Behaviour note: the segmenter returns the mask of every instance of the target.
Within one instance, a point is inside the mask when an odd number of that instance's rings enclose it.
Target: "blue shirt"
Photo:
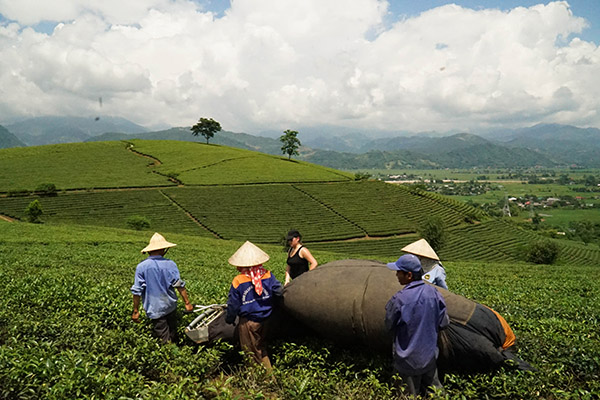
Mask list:
[[[256,292],[250,278],[243,274],[236,276],[232,282],[228,296],[227,307],[226,322],[231,324],[234,323],[236,316],[244,317],[252,321],[261,322],[271,315],[274,295],[280,296],[283,290],[280,282],[268,270],[261,278],[263,291],[260,297]]]
[[[421,280],[411,282],[391,297],[386,306],[386,313],[385,322],[387,329],[394,333],[393,349],[394,367],[400,374],[410,376],[421,375],[434,367],[439,352],[437,345],[438,331],[449,324],[449,320],[444,299],[434,287]]]
[[[184,287],[185,283],[180,280],[180,273],[174,261],[165,258],[161,256],[151,256],[139,263],[136,269],[134,283],[130,290],[133,295],[141,296],[144,310],[150,319],[157,319],[170,313],[176,309],[177,299],[177,295],[174,288],[179,287]]]
[[[446,282],[446,274],[445,270],[442,265],[438,263],[429,271],[423,275],[423,280],[428,281],[428,282],[445,289],[448,289]]]

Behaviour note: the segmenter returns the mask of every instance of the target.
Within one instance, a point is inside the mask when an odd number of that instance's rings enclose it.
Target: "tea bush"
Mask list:
[[[529,248],[527,250],[527,261],[532,262],[538,264],[553,264],[559,255],[559,247],[557,243],[552,241],[548,239],[544,239],[540,240],[537,240],[530,244]]]
[[[142,230],[150,228],[150,221],[148,218],[141,216],[135,215],[128,218],[127,219],[127,226],[135,230]]]

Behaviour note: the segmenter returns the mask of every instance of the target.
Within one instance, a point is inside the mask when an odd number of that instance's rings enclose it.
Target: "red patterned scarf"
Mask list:
[[[249,277],[251,280],[256,292],[259,296],[262,295],[263,289],[261,278],[267,271],[260,265],[255,266],[243,268],[243,274]]]

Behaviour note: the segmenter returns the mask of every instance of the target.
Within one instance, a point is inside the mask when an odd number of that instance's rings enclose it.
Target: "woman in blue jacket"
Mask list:
[[[274,296],[282,296],[282,285],[269,271],[263,268],[263,264],[269,260],[269,255],[247,240],[228,260],[230,264],[236,267],[240,274],[233,279],[228,296],[226,322],[230,324],[234,324],[236,316],[239,316],[238,331],[240,344],[243,350],[251,354],[256,362],[263,365],[267,370],[271,370],[271,363],[267,353],[266,338],[268,326],[268,320],[272,312]]]

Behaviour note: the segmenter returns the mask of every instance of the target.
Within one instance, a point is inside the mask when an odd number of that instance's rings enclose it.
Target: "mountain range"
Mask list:
[[[298,158],[317,164],[339,169],[434,168],[444,168],[562,166],[600,167],[600,130],[596,128],[580,128],[568,125],[540,124],[527,128],[489,132],[478,135],[467,133],[456,133],[443,136],[434,132],[424,132],[413,135],[409,132],[375,133],[352,131],[343,134],[331,127],[324,127],[321,136],[316,128],[307,128],[307,139],[303,138],[304,130],[298,129],[300,138],[303,143]],[[91,118],[61,117],[39,117],[0,127],[0,148],[72,142],[141,139],[162,139],[184,141],[204,141],[204,137],[194,137],[188,127],[179,127],[156,131],[151,131],[126,119],[113,117]],[[265,137],[227,131],[222,131],[215,134],[210,143],[258,151],[282,156],[281,144],[275,131],[264,132]]]
[[[91,117],[89,118],[81,117],[46,116],[33,118],[7,125],[4,126],[7,129],[28,146],[63,143],[82,142],[91,137],[108,132],[135,133],[147,132],[147,129],[123,118],[117,117]]]
[[[12,133],[4,127],[0,125],[0,148],[22,147],[27,146]]]

